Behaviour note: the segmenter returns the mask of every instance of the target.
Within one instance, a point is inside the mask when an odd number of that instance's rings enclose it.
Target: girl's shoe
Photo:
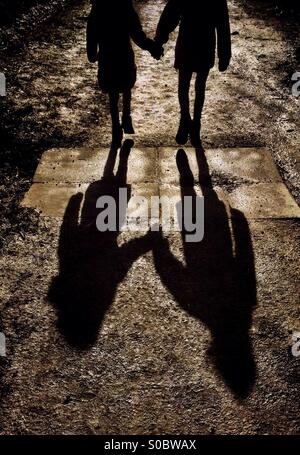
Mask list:
[[[118,148],[120,148],[122,144],[123,136],[123,131],[121,125],[117,125],[112,127],[112,146]]]
[[[122,119],[122,127],[126,135],[127,134],[135,134],[135,133],[132,122],[132,118],[129,114],[129,116],[123,116]]]
[[[193,147],[197,148],[201,147],[202,143],[201,138],[201,125],[195,125],[193,122],[190,129],[190,137],[191,143]]]
[[[176,142],[180,145],[184,145],[187,143],[191,126],[191,119],[189,118],[185,118],[181,117],[180,122],[179,128],[176,137]]]

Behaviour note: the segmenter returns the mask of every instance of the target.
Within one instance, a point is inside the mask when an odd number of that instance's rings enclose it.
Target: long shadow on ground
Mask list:
[[[200,148],[196,150],[199,168],[199,180],[205,200],[205,234],[202,242],[194,243],[187,241],[186,230],[181,231],[186,267],[170,252],[169,243],[161,233],[152,233],[130,241],[119,248],[117,240],[120,233],[118,229],[126,215],[126,204],[119,204],[119,188],[126,188],[129,201],[131,190],[126,181],[128,159],[132,143],[125,141],[120,152],[118,171],[113,175],[117,152],[111,149],[102,179],[90,185],[85,195],[80,222],[79,215],[83,194],[77,194],[70,199],[61,228],[59,247],[60,272],[51,285],[49,299],[57,309],[59,329],[71,346],[80,349],[87,349],[95,343],[104,317],[114,299],[118,285],[123,281],[134,262],[142,255],[153,249],[155,268],[163,283],[184,311],[203,322],[210,329],[212,340],[208,354],[220,375],[238,399],[243,399],[248,396],[255,382],[256,370],[249,333],[252,322],[252,313],[256,305],[256,281],[253,252],[248,224],[242,212],[231,209],[230,215],[213,189],[204,150]],[[192,198],[192,213],[181,212],[190,220],[195,219],[196,195],[194,181],[185,152],[181,149],[176,157],[180,176],[183,209],[186,195]],[[102,196],[109,197],[116,202],[117,215],[115,232],[100,232],[96,226],[96,219],[104,210],[96,208],[97,200]]]
[[[185,267],[170,251],[168,241],[162,237],[154,251],[156,269],[166,287],[185,311],[205,324],[210,330],[212,339],[209,355],[223,379],[238,398],[242,399],[248,396],[255,382],[256,370],[249,333],[252,322],[252,313],[256,305],[256,281],[253,252],[248,224],[243,214],[236,210],[231,209],[231,227],[225,206],[219,199],[212,186],[204,150],[200,148],[196,150],[199,169],[199,179],[205,202],[205,233],[203,241],[199,243],[189,243],[186,236],[187,232],[183,228],[182,237],[185,262]],[[194,178],[184,151],[180,150],[177,155],[177,163],[180,174],[182,202],[184,207],[186,195],[193,199],[193,210],[192,219],[196,219],[195,209],[197,196],[194,187]]]

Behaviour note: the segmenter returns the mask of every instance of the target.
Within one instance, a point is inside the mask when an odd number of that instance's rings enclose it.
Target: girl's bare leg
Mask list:
[[[115,92],[111,92],[109,93],[110,111],[111,117],[113,126],[117,126],[120,124],[119,115],[119,93]]]
[[[131,89],[127,89],[123,94],[123,109],[122,126],[126,134],[134,134],[134,129],[132,124],[131,111],[131,104],[132,96]]]
[[[120,124],[119,111],[119,93],[117,92],[110,92],[109,95],[110,106],[110,110],[112,122],[112,142],[114,146],[120,147],[122,142],[123,136],[123,132]]]
[[[193,73],[192,71],[183,69],[179,69],[179,78],[178,95],[180,107],[180,113],[181,115],[179,128],[176,137],[176,142],[182,145],[187,142],[190,129],[191,120],[190,109],[190,101],[189,94],[191,81]]]
[[[209,69],[201,72],[197,73],[195,85],[195,95],[194,112],[193,127],[192,125],[191,138],[192,144],[195,146],[201,146],[200,130],[201,132],[201,118],[205,100],[205,96],[206,84],[209,73]]]
[[[131,89],[127,89],[123,94],[123,117],[129,117],[131,114],[131,104],[132,96]]]
[[[195,95],[194,116],[194,121],[196,125],[200,124],[201,120],[202,113],[205,100],[205,94],[207,79],[209,74],[209,70],[207,70],[197,74],[195,84]]]
[[[179,85],[178,94],[180,107],[181,117],[185,119],[190,118],[190,102],[189,95],[190,87],[192,76],[192,71],[183,69],[179,69]]]

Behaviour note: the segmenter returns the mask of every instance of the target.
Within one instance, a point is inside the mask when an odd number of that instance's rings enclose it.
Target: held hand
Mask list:
[[[150,53],[153,58],[159,61],[164,54],[164,50],[163,46],[162,46],[158,43],[154,41],[153,41],[150,49]]]
[[[152,225],[147,234],[148,238],[150,238],[152,242],[153,248],[153,250],[159,249],[160,250],[165,249],[169,249],[169,244],[168,240],[164,237],[162,228],[158,223],[153,225]]]
[[[156,51],[153,56],[156,60],[160,60],[164,55],[164,49],[163,47],[158,45],[157,53]]]

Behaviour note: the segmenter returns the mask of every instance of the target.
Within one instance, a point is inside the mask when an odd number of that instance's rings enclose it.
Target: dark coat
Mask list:
[[[156,39],[158,43],[163,44],[167,42],[170,34],[180,24],[179,34],[176,46],[175,69],[189,69],[196,72],[213,67],[215,62],[216,43],[218,47],[218,55],[221,62],[229,63],[231,56],[231,39],[229,18],[227,0],[169,0],[163,12],[157,28]]]
[[[133,87],[136,81],[136,68],[134,54],[131,42],[131,38],[141,49],[150,49],[151,43],[143,31],[139,17],[134,8],[131,0],[94,0],[92,3],[92,9],[88,19],[87,34],[87,52],[89,61],[94,62],[98,60],[99,66],[98,78],[100,87],[104,92],[115,91],[121,93]]]

